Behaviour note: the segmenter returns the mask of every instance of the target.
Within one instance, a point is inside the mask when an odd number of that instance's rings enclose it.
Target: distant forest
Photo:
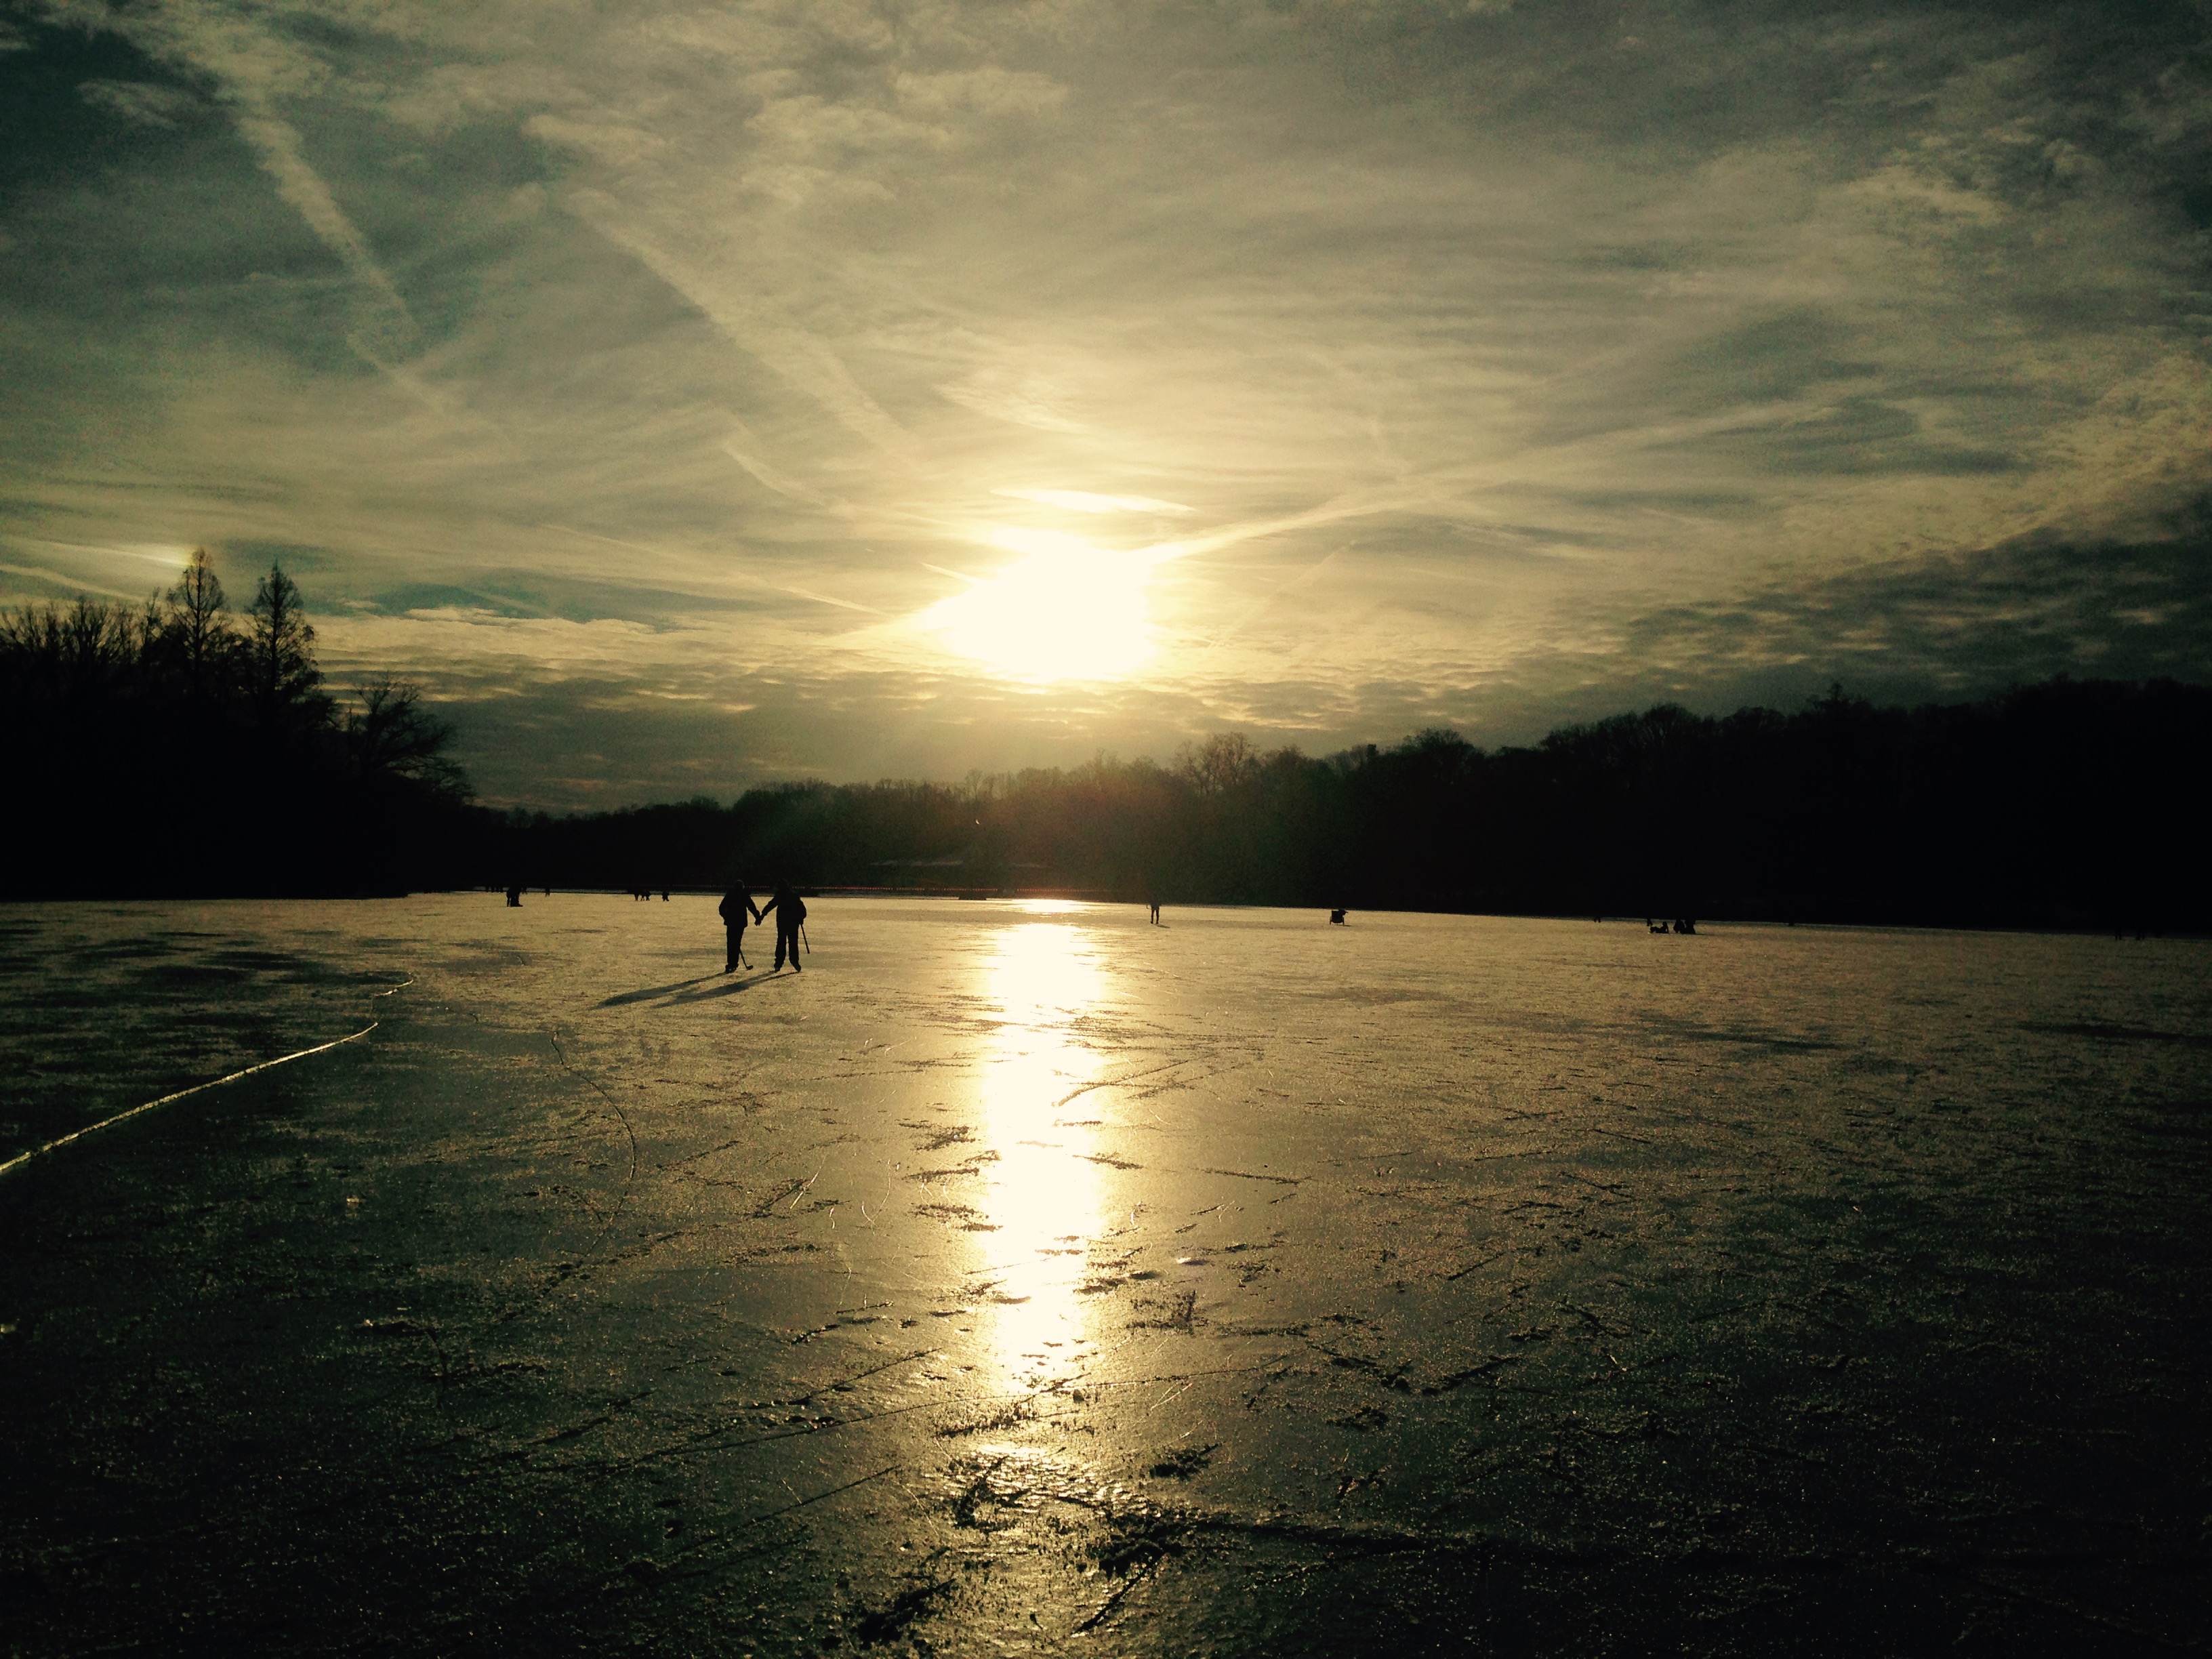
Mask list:
[[[8,735],[13,821],[0,889],[10,896],[386,893],[467,879],[498,823],[469,805],[465,779],[446,755],[451,728],[428,713],[415,687],[382,678],[340,698],[326,690],[313,653],[314,632],[295,582],[273,565],[243,617],[233,611],[204,550],[167,593],[141,606],[81,600],[70,607],[25,608],[0,617],[0,719]]]
[[[0,693],[19,803],[0,890],[13,896],[374,893],[464,886],[717,890],[732,878],[890,890],[1078,892],[1133,900],[1560,914],[2174,930],[2212,927],[2212,872],[2203,802],[2212,775],[2212,687],[2057,679],[1970,703],[1885,709],[1834,689],[1792,714],[1752,708],[1715,719],[1669,705],[1555,731],[1536,745],[1485,750],[1443,729],[1317,758],[1225,733],[1184,748],[1170,763],[1115,759],[945,783],[787,784],[708,799],[565,817],[476,807],[447,752],[453,734],[410,685],[380,679],[339,696],[325,688],[298,588],[273,566],[241,617],[200,554],[169,593],[140,608],[85,601],[0,617]]]
[[[1443,729],[1316,759],[1291,748],[1261,753],[1235,733],[1184,748],[1171,764],[1120,760],[947,783],[793,784],[750,791],[726,807],[708,799],[573,817],[509,815],[498,845],[503,876],[539,886],[717,887],[733,876],[814,884],[992,891],[1056,888],[1128,899],[1542,914],[1720,917],[1978,926],[2199,928],[2212,923],[2204,801],[2212,774],[2212,689],[2160,680],[2145,684],[2056,680],[1967,704],[1881,709],[1836,689],[1790,714],[1755,708],[1711,719],[1669,705],[1556,731],[1535,746],[1485,750]]]

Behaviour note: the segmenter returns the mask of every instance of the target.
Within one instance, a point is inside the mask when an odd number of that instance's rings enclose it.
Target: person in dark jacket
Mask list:
[[[743,963],[742,948],[743,936],[749,921],[760,921],[763,914],[750,898],[747,885],[739,878],[726,893],[720,904],[720,913],[726,924],[726,951],[724,974],[732,972]]]
[[[775,970],[781,971],[787,953],[793,972],[800,971],[800,929],[806,915],[805,905],[791,883],[780,881],[769,903],[757,913],[763,921],[772,911],[775,916],[776,936]]]

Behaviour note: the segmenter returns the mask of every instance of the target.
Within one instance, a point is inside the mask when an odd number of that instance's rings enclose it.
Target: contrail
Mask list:
[[[827,497],[774,469],[757,457],[739,448],[734,441],[724,442],[723,450],[749,474],[765,487],[775,492],[813,506],[828,507],[834,505]]]
[[[571,207],[595,229],[629,253],[706,314],[727,339],[757,359],[790,387],[809,397],[848,430],[909,466],[913,465],[908,435],[859,383],[825,340],[710,286],[679,258],[647,236],[617,222],[612,199],[598,191],[581,191],[570,198]]]
[[[136,601],[143,596],[86,581],[52,570],[38,567],[0,563],[0,572],[7,574],[48,581],[63,587],[126,601]]]
[[[349,340],[357,353],[378,368],[411,353],[420,341],[419,331],[396,287],[374,258],[367,241],[339,206],[325,181],[305,158],[300,133],[251,94],[232,94],[239,109],[236,127],[254,150],[262,167],[275,180],[280,197],[296,210],[311,229],[343,262],[356,284],[364,291],[360,325]]]
[[[817,603],[880,617],[884,612],[860,603],[832,597],[793,585],[773,582],[741,571],[719,571],[724,578],[761,590],[787,594]],[[664,558],[671,556],[666,550],[548,521],[541,521],[539,527]]]
[[[1285,580],[1251,605],[1216,636],[1205,643],[1209,648],[1224,644],[1239,632],[1243,626],[1267,609],[1275,599],[1314,580],[1338,558],[1340,550],[1329,553],[1317,562],[1299,574]]]
[[[202,7],[110,9],[98,26],[119,33],[143,52],[218,80],[217,101],[233,112],[234,124],[284,200],[345,266],[357,289],[356,324],[347,342],[370,366],[381,369],[415,351],[421,333],[393,282],[375,259],[368,241],[339,205],[327,183],[307,160],[300,131],[276,112],[270,100],[271,90],[301,89],[314,83],[315,73],[299,48],[243,18]]]

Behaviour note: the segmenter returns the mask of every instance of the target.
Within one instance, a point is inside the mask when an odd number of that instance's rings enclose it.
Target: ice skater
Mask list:
[[[1332,908],[1329,915],[1329,921],[1332,925],[1346,925],[1347,909],[1342,907]]]
[[[793,886],[787,880],[779,883],[769,903],[757,912],[757,918],[764,921],[770,912],[775,915],[776,938],[774,971],[781,971],[787,954],[793,972],[802,971],[799,959],[801,931],[806,914],[805,903]]]
[[[1158,896],[1154,896],[1149,901],[1149,921],[1153,924],[1159,924],[1161,921],[1161,904]]]
[[[756,922],[761,920],[763,914],[751,900],[747,884],[739,878],[725,895],[719,908],[726,926],[726,945],[725,975],[733,971],[740,965],[750,969],[742,952],[743,937],[749,920]]]

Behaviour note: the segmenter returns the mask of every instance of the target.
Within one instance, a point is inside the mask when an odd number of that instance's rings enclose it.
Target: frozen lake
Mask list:
[[[380,1022],[367,1036],[105,1129],[0,1179],[0,1352],[21,1468],[0,1535],[19,1650],[217,1650],[1291,1653],[1358,1651],[2112,1650],[2201,1642],[2212,1441],[2203,1382],[2212,1201],[2212,946],[2202,942],[1715,926],[1696,938],[1651,937],[1640,923],[1170,908],[852,899],[811,901],[805,974],[724,975],[714,901],[556,894],[356,902],[15,907],[0,918],[3,1158],[149,1097]]]

